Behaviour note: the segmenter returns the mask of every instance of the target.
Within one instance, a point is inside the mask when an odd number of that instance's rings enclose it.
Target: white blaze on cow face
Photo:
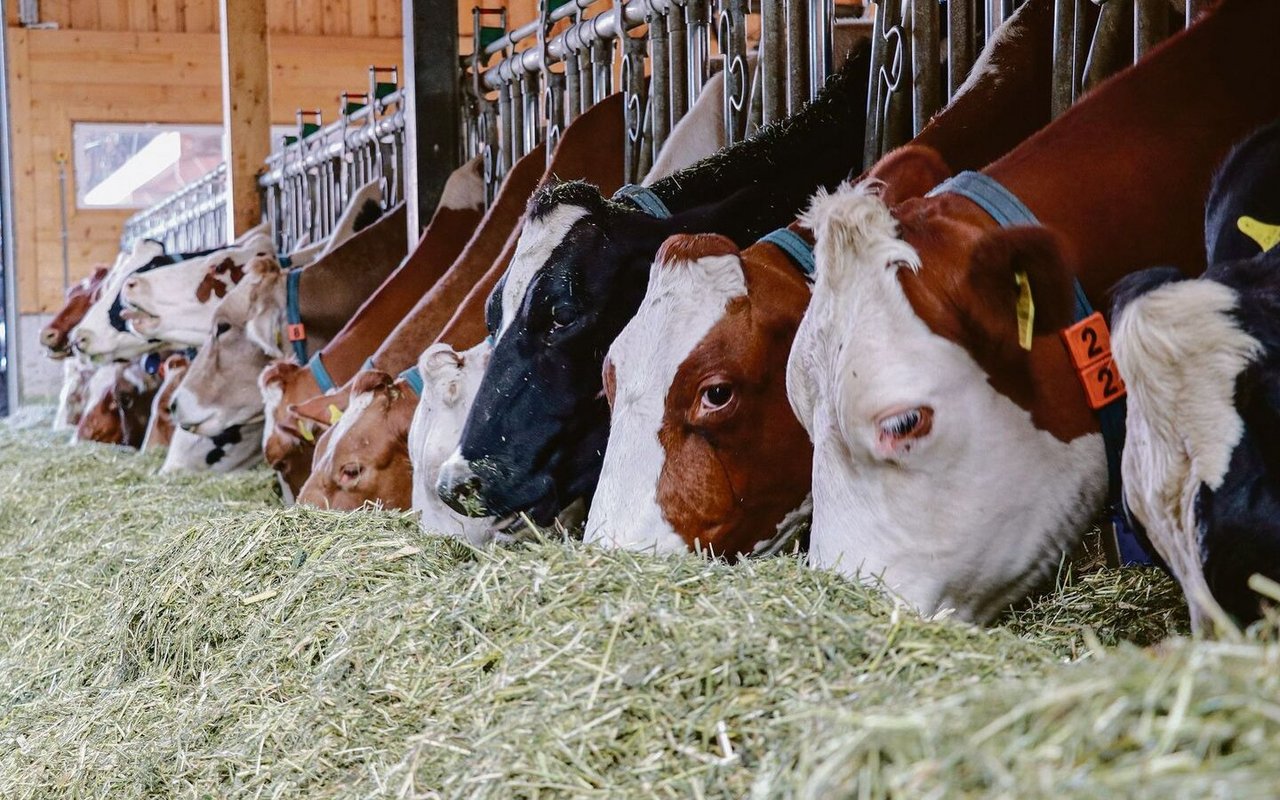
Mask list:
[[[991,387],[988,376],[963,347],[932,332],[914,311],[899,282],[898,269],[921,270],[916,250],[897,237],[897,225],[884,203],[865,189],[844,187],[833,195],[818,194],[804,220],[816,233],[817,280],[813,298],[799,328],[788,364],[788,396],[815,445],[811,564],[870,579],[882,578],[886,586],[926,614],[949,608],[968,620],[985,620],[1040,582],[1098,507],[1106,492],[1102,436],[1093,433],[1065,444],[1033,424],[1030,414]]]
[[[494,517],[472,518],[459,515],[443,503],[435,489],[441,466],[457,445],[491,352],[488,342],[483,342],[462,353],[445,344],[436,344],[427,349],[419,359],[418,368],[423,380],[423,388],[409,431],[409,452],[413,467],[412,508],[420,514],[420,524],[425,531],[459,537],[478,545],[487,543],[493,536]]]
[[[659,506],[658,485],[667,456],[658,436],[666,413],[668,393],[681,364],[724,315],[730,300],[747,295],[746,279],[737,254],[715,254],[689,261],[678,256],[664,262],[661,253],[652,267],[645,296],[638,311],[612,345],[604,368],[612,371],[612,391],[610,433],[599,482],[589,511],[585,540],[613,547],[659,552],[688,552],[688,544],[674,529]]]
[[[527,292],[537,274],[547,263],[553,252],[565,239],[573,225],[588,214],[588,210],[580,206],[563,204],[554,207],[546,215],[525,221],[516,249],[502,285],[502,320],[495,342],[505,333],[521,309]]]
[[[1261,344],[1237,325],[1232,315],[1239,301],[1233,289],[1211,280],[1187,280],[1161,286],[1130,302],[1114,319],[1113,354],[1128,389],[1126,440],[1122,461],[1124,497],[1130,511],[1146,529],[1150,542],[1174,573],[1186,595],[1194,630],[1205,633],[1225,621],[1224,631],[1233,627],[1223,609],[1212,596],[1204,574],[1196,502],[1202,484],[1215,491],[1222,486],[1234,451],[1245,430],[1234,403],[1237,378],[1262,351]]]

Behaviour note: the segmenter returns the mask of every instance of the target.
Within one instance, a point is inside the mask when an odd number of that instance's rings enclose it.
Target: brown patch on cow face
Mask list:
[[[201,303],[207,303],[211,298],[215,297],[220,299],[224,297],[231,287],[239,283],[245,275],[244,267],[228,258],[217,264],[208,268],[201,282],[196,288],[196,298]]]
[[[385,508],[404,509],[410,508],[412,496],[412,466],[408,452],[408,431],[417,403],[416,397],[388,374],[378,371],[365,371],[356,379],[368,391],[352,391],[350,413],[357,416],[331,428],[317,442],[316,456],[311,475],[298,497],[299,503],[338,510],[355,510],[369,502],[380,502]]]
[[[718,234],[702,233],[700,234],[678,234],[668,237],[660,247],[656,255],[656,262],[664,267],[681,264],[689,264],[708,257],[738,254],[739,250],[735,243],[729,238]]]
[[[279,392],[279,399],[271,410],[272,418],[271,432],[264,441],[264,455],[267,462],[296,497],[310,475],[315,447],[315,437],[322,432],[317,430],[310,440],[303,436],[301,427],[311,423],[302,421],[290,411],[291,407],[318,395],[320,391],[310,371],[290,361],[280,360],[272,363],[260,374],[259,385],[265,395],[269,392]]]
[[[172,440],[174,425],[169,408],[173,395],[177,390],[185,376],[190,361],[184,354],[173,354],[166,358],[161,368],[162,383],[151,405],[151,416],[143,445],[144,451],[149,451],[167,448]]]
[[[898,270],[898,279],[913,310],[932,332],[961,346],[986,373],[991,387],[1031,414],[1034,425],[1065,442],[1098,430],[1057,332],[1071,323],[1074,295],[1062,243],[1049,229],[1037,227],[1001,228],[969,201],[947,195],[904,203],[895,210],[903,238],[919,252],[922,266],[918,271]],[[1014,275],[1021,270],[1028,277],[1035,306],[1034,340],[1030,352],[1019,347],[1016,305],[1019,289]],[[1079,396],[1080,402],[1063,401]]]
[[[751,552],[753,546],[774,536],[783,518],[802,504],[811,486],[812,445],[789,405],[786,392],[786,371],[790,347],[811,295],[804,279],[787,257],[773,244],[758,244],[742,253],[741,261],[747,284],[747,295],[731,300],[724,316],[681,363],[667,396],[659,438],[666,456],[656,492],[663,515],[692,549],[696,544],[731,558]]]
[[[40,340],[50,358],[58,359],[66,358],[71,352],[68,336],[71,330],[82,321],[88,310],[97,299],[108,272],[108,266],[98,264],[91,275],[67,288],[64,305],[41,331]]]

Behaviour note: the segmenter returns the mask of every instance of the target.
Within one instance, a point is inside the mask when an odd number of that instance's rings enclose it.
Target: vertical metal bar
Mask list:
[[[579,60],[579,54],[572,51],[564,61],[565,67],[565,85],[564,94],[565,124],[571,124],[580,113],[581,105],[581,90]]]
[[[1167,0],[1136,0],[1134,7],[1134,62],[1138,60],[1169,35],[1168,19],[1169,11]]]
[[[660,149],[667,138],[673,122],[670,111],[670,72],[667,31],[663,12],[656,9],[652,0],[646,1],[646,19],[648,27],[649,53],[651,68],[649,95],[650,108],[649,115],[654,154]]]
[[[624,94],[625,134],[627,138],[624,157],[624,179],[630,183],[638,182],[641,163],[640,152],[644,142],[644,123],[645,100],[644,61],[646,46],[644,38],[631,38],[624,33],[621,40],[622,50],[621,78]]]
[[[809,100],[815,99],[832,71],[833,60],[834,0],[808,0],[809,59],[808,70]]]
[[[689,108],[697,100],[707,79],[710,42],[708,0],[687,0],[685,11],[687,26],[688,67],[687,84],[687,94]]]
[[[911,59],[910,17],[906,15],[902,0],[894,0],[890,11],[891,4],[886,1],[885,6],[889,22],[897,21],[896,25],[888,30],[892,54],[887,71],[885,118],[882,140],[882,154],[904,143],[911,137],[912,117],[909,78]]]
[[[594,103],[594,79],[595,73],[591,47],[587,45],[576,54],[579,64],[579,77],[580,85],[578,101],[579,114],[584,112]]]
[[[673,121],[681,119],[689,109],[688,79],[689,47],[687,32],[687,21],[684,13],[679,6],[671,1],[666,19],[669,61],[670,113]]]
[[[985,8],[985,26],[984,28],[985,40],[989,41],[993,33],[1003,22],[1005,18],[1005,6],[1003,0],[984,0]]]
[[[520,76],[514,76],[507,88],[510,99],[510,126],[512,149],[512,160],[513,164],[526,153],[524,131],[524,101],[522,89],[522,82]]]
[[[563,128],[564,112],[564,99],[566,80],[564,74],[549,72],[546,76],[546,85],[543,90],[543,110],[546,116],[545,137],[547,146],[548,160],[558,143]]]
[[[1075,28],[1075,0],[1056,0],[1055,7],[1051,101],[1052,116],[1056,117],[1063,113],[1071,105],[1073,93],[1074,32]]]
[[[743,139],[746,130],[750,77],[747,72],[745,18],[746,10],[746,0],[723,0],[719,16],[718,38],[725,60],[724,70],[725,82],[723,109],[723,120],[725,143],[730,145]]]
[[[973,66],[976,56],[973,0],[948,0],[948,26],[947,37],[948,59],[948,84],[947,91],[948,99],[952,98],[967,78]]]
[[[763,2],[761,6],[762,26],[759,63],[762,81],[762,119],[764,126],[786,116],[786,67],[785,16],[782,5],[775,0],[771,2]]]
[[[1081,92],[1083,74],[1094,27],[1091,12],[1092,0],[1075,0],[1075,7],[1073,45],[1072,87],[1072,103],[1079,99]]]
[[[1186,0],[1185,21],[1186,26],[1190,26],[1195,20],[1210,4],[1211,0]]]
[[[507,86],[497,90],[498,98],[499,156],[500,174],[505,175],[510,169],[515,160],[514,153],[514,138],[512,134],[512,109],[511,96]]]
[[[795,114],[809,98],[809,55],[812,49],[809,37],[809,19],[808,10],[809,0],[785,0],[784,8],[786,37],[787,85],[787,114]]]
[[[541,101],[540,74],[535,72],[524,74],[521,81],[524,105],[523,122],[523,144],[524,152],[529,152],[536,148],[542,137],[542,132],[540,108]],[[551,152],[548,150],[548,159]]]
[[[607,40],[600,40],[593,43],[593,67],[595,71],[593,100],[592,105],[601,101],[613,93],[613,43]]]
[[[410,248],[416,243],[420,231],[433,212],[449,175],[458,165],[458,117],[460,105],[460,82],[457,75],[458,53],[458,10],[456,0],[403,0],[402,12],[404,40],[403,61],[410,78],[405,89],[407,99],[404,165],[406,173],[405,189],[408,202],[408,236]]]
[[[871,55],[864,149],[864,164],[872,164],[880,157],[886,91],[882,77],[888,53],[888,42],[886,34],[888,23],[887,3],[877,7],[873,25],[871,48]]]
[[[1082,91],[1086,92],[1103,80],[1131,63],[1133,36],[1132,23],[1134,19],[1133,0],[1109,0],[1101,7],[1082,81]]]
[[[911,0],[911,17],[912,89],[913,133],[918,134],[940,106],[942,89],[941,84],[941,66],[939,62],[940,37],[939,30],[939,12],[936,0]]]
[[[14,209],[11,114],[7,36],[0,36],[0,239],[2,243],[0,254],[0,292],[3,296],[3,302],[0,306],[0,320],[4,325],[5,334],[3,348],[0,353],[4,368],[0,373],[0,394],[3,398],[5,408],[0,410],[5,415],[14,412],[20,403],[22,375],[18,358],[20,331],[15,232],[13,213]],[[7,4],[0,0],[0,19],[7,18]]]

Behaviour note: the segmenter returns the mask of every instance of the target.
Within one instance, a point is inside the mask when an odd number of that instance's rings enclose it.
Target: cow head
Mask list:
[[[461,537],[476,544],[484,544],[492,537],[493,518],[465,518],[448,507],[440,500],[435,488],[441,465],[456,447],[469,410],[489,359],[491,349],[487,342],[483,342],[460,354],[447,344],[433,344],[420,357],[417,367],[422,378],[423,388],[409,430],[409,451],[413,466],[412,507],[419,512],[423,530]]]
[[[152,403],[150,422],[142,446],[143,451],[159,450],[167,448],[173,438],[174,424],[169,408],[174,395],[184,378],[190,363],[188,356],[181,353],[174,353],[167,356],[157,372],[162,382]]]
[[[898,218],[864,185],[817,196],[804,220],[817,235],[817,283],[788,360],[787,386],[791,404],[814,443],[811,563],[883,582],[925,613],[952,607],[965,619],[985,620],[1046,577],[1100,505],[1107,488],[1102,440],[1057,334],[1070,320],[1072,290],[1053,235],[1041,228],[999,229],[973,205],[948,195],[907,202],[898,207]],[[1034,320],[1018,321],[1019,280],[1027,283],[1035,305]],[[1031,351],[1020,348],[1020,326],[1031,325]]]
[[[159,379],[147,373],[137,361],[126,364],[112,364],[100,368],[91,379],[87,406],[77,427],[76,439],[123,445],[135,448],[140,447],[145,436],[152,401],[159,385]]]
[[[280,312],[283,306],[283,273],[273,258],[260,257],[251,261],[244,279],[229,292],[213,313],[211,329],[193,361],[181,386],[174,394],[171,409],[175,423],[184,429],[206,437],[214,437],[232,428],[263,419],[262,396],[257,384],[257,377],[273,358],[282,356],[278,339]]]
[[[129,254],[120,258],[105,277],[98,295],[80,321],[68,335],[74,349],[97,364],[112,361],[126,361],[161,347],[161,343],[148,341],[127,330],[120,298],[120,292],[124,282],[132,275],[142,269],[173,263],[176,257],[164,255],[163,245],[152,240],[139,240]]]
[[[308,369],[288,360],[275,360],[260,373],[258,383],[264,406],[265,421],[263,443],[263,452],[267,462],[276,473],[287,503],[292,503],[310,475],[316,439],[323,431],[318,431],[306,420],[293,413],[292,407],[321,392]]]
[[[354,377],[349,403],[341,418],[318,439],[312,472],[297,498],[300,504],[343,510],[356,509],[371,501],[379,501],[385,508],[406,509],[410,507],[412,488],[412,466],[407,449],[408,431],[416,403],[412,394],[389,374],[376,370],[366,370]]]
[[[41,331],[39,340],[51,359],[64,359],[72,354],[69,338],[69,333],[83,318],[90,307],[96,299],[101,287],[107,276],[109,269],[106,265],[97,265],[89,276],[66,289],[64,305]]]
[[[592,185],[575,182],[546,187],[535,194],[511,266],[492,294],[485,319],[496,345],[457,448],[442,468],[437,488],[442,499],[457,511],[485,516],[527,511],[544,523],[575,498],[590,494],[596,483],[607,434],[608,410],[602,395],[600,369],[606,349],[638,306],[652,257],[667,234],[683,229],[688,221],[655,219],[626,206],[603,199]]]
[[[185,261],[130,276],[122,285],[121,298],[127,309],[124,314],[130,329],[141,336],[183,346],[199,346],[207,336],[213,311],[226,295],[244,277],[246,264],[254,258],[274,254],[274,248],[268,235],[257,235],[240,244],[220,250],[207,257]]]
[[[726,237],[704,234],[671,236],[660,249],[642,306],[610,348],[604,369],[604,385],[612,410],[608,449],[589,517],[586,539],[639,549],[684,550],[697,546],[732,558],[775,536],[783,517],[803,503],[809,490],[812,450],[787,402],[785,380],[787,353],[810,294],[802,274],[774,244],[760,244],[742,252]]]

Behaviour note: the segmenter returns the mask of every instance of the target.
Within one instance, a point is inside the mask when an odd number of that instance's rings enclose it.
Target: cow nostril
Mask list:
[[[480,479],[476,475],[468,473],[441,479],[437,486],[438,495],[448,506],[458,513],[471,517],[481,517],[487,515],[480,497],[482,487]]]
[[[41,333],[40,337],[42,344],[48,347],[52,347],[57,341],[59,333],[51,328],[45,328]]]

